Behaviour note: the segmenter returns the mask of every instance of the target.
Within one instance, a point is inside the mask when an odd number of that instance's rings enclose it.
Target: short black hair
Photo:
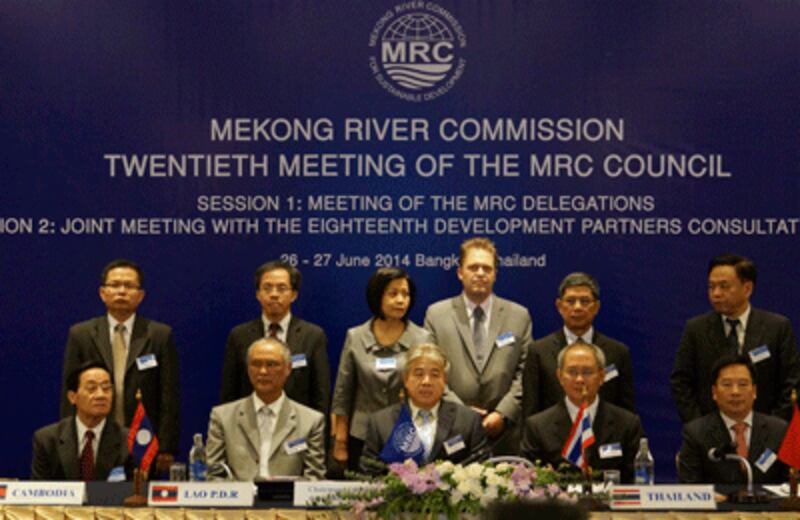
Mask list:
[[[403,318],[404,321],[408,319],[408,315],[415,301],[416,295],[416,288],[414,282],[406,271],[401,268],[395,267],[383,267],[376,270],[370,277],[366,289],[366,297],[367,303],[374,317],[385,319],[382,309],[382,299],[387,286],[393,281],[399,279],[403,279],[407,280],[409,288],[409,306]]]
[[[295,292],[299,292],[302,280],[302,276],[299,270],[289,263],[281,260],[274,260],[272,261],[268,261],[257,268],[254,279],[256,290],[260,289],[261,278],[265,273],[280,269],[286,270],[289,275],[291,288]]]
[[[98,368],[105,370],[110,375],[111,373],[107,367],[102,361],[96,360],[89,360],[84,362],[67,374],[65,382],[67,390],[75,392],[78,390],[80,381],[80,376],[86,371],[91,369]]]
[[[755,263],[751,260],[740,255],[730,253],[726,253],[718,256],[712,259],[709,264],[708,273],[709,275],[714,268],[720,266],[732,266],[735,270],[737,277],[742,281],[749,281],[755,284],[757,276],[757,269]]]
[[[128,268],[133,270],[137,273],[139,286],[143,287],[144,283],[142,270],[138,264],[131,260],[122,258],[117,258],[108,263],[104,268],[101,274],[101,285],[105,285],[109,272],[114,269],[119,268]]]
[[[721,370],[732,365],[744,365],[749,371],[753,384],[755,384],[756,375],[755,373],[755,369],[748,355],[736,355],[730,354],[722,357],[717,360],[712,367],[712,373],[711,371],[713,385],[716,385]]]
[[[558,289],[559,293],[559,298],[563,297],[566,290],[572,287],[588,287],[596,300],[600,300],[600,288],[596,279],[587,273],[583,272],[574,272],[567,275],[561,282]]]

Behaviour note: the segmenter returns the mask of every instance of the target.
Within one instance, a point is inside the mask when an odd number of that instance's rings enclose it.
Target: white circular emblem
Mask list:
[[[151,432],[148,430],[139,430],[136,435],[136,440],[137,444],[141,445],[145,445],[149,444],[152,438]]]
[[[379,19],[370,35],[369,45],[374,51],[369,60],[374,77],[387,91],[400,98],[416,102],[432,100],[446,93],[463,74],[466,62],[462,55],[467,43],[465,34],[460,24],[449,11],[432,2],[419,3],[417,8],[409,10],[408,3],[401,4],[388,11]]]

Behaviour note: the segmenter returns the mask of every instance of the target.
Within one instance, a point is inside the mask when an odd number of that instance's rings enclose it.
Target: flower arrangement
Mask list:
[[[548,466],[528,466],[518,463],[502,462],[496,465],[489,463],[474,463],[463,466],[446,461],[419,466],[411,459],[403,463],[395,463],[388,466],[388,474],[378,479],[378,486],[356,491],[342,492],[328,500],[327,506],[334,502],[360,516],[371,513],[380,518],[388,518],[408,513],[428,517],[443,517],[455,519],[468,515],[478,515],[482,509],[497,500],[511,500],[561,499],[573,502],[577,499],[562,490],[560,474]]]

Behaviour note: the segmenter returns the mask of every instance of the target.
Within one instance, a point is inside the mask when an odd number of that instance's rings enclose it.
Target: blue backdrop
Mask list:
[[[334,370],[346,329],[369,318],[363,294],[367,278],[380,260],[405,261],[421,290],[411,318],[420,323],[427,304],[460,291],[454,270],[416,265],[416,254],[448,256],[485,221],[502,254],[538,258],[539,266],[501,268],[495,291],[530,308],[537,338],[561,325],[553,304],[559,279],[572,270],[589,270],[602,284],[602,307],[596,328],[632,347],[638,410],[655,451],[658,479],[673,480],[680,426],[667,381],[685,319],[706,310],[705,270],[711,256],[730,250],[753,257],[761,272],[753,303],[787,315],[797,324],[800,291],[797,230],[800,203],[800,96],[800,4],[786,1],[694,2],[587,1],[293,2],[87,2],[10,0],[0,3],[0,360],[0,401],[8,423],[0,432],[0,476],[28,476],[31,432],[58,418],[61,363],[68,325],[104,312],[96,290],[105,262],[119,256],[137,259],[145,269],[147,294],[139,313],[173,325],[181,359],[182,455],[189,450],[191,433],[206,431],[209,408],[217,403],[224,343],[230,327],[259,315],[251,274],[259,263],[283,254],[298,261],[306,280],[293,312],[325,328]],[[441,136],[438,126],[445,120],[526,121],[596,119],[622,125],[623,134],[598,142],[570,135],[509,138]],[[268,156],[269,176],[226,176],[218,163],[213,176],[159,176],[160,169],[125,176],[123,162],[160,160],[157,154],[183,154]],[[329,121],[333,134],[283,140],[277,126],[270,138],[213,140],[212,122],[232,119]],[[412,218],[428,228],[388,234],[312,232],[310,218]],[[428,125],[428,136],[345,139],[346,119],[416,119]],[[638,157],[694,157],[695,173],[711,155],[717,165],[697,177],[638,174]],[[344,153],[359,158],[398,154],[406,175],[344,176]],[[213,195],[275,196],[279,209],[205,211],[198,198]],[[387,195],[391,208],[310,210],[313,196],[334,195]],[[338,176],[308,176],[320,169],[307,162],[300,177],[281,176],[280,160],[300,157],[312,161],[326,153]],[[641,208],[574,207],[576,197],[607,196],[646,203]],[[594,167],[530,176],[531,155],[541,164],[558,154],[569,164]],[[214,233],[213,219],[254,218],[255,232]],[[470,171],[472,153],[519,163],[519,167]],[[570,207],[524,207],[525,196],[566,196]],[[337,268],[323,263],[340,255],[368,257],[370,266]],[[453,163],[426,178],[416,167],[418,157]],[[514,206],[480,208],[474,196],[509,196]],[[622,176],[603,162],[615,155],[632,158]],[[437,196],[463,197],[464,208],[435,206]],[[298,219],[299,229],[269,227],[265,219]],[[91,234],[63,227],[74,220],[99,224]],[[544,219],[574,219],[574,224],[546,232]],[[538,226],[538,231],[505,228],[513,217]],[[191,232],[170,232],[171,219],[192,223]],[[404,197],[417,197],[422,206],[406,211],[399,207]],[[461,227],[437,230],[438,218],[455,218]],[[149,224],[131,234],[130,218]]]

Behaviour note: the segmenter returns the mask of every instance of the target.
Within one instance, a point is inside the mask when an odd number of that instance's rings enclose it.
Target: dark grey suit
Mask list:
[[[732,353],[725,335],[721,317],[714,311],[689,319],[686,324],[676,357],[671,377],[672,394],[682,420],[685,423],[714,411],[716,407],[711,396],[711,370],[713,365],[721,356]],[[768,414],[789,415],[791,390],[797,386],[800,375],[800,359],[790,321],[784,316],[753,308],[748,319],[743,351],[748,352],[764,345],[768,346],[770,357],[755,364],[756,371],[757,397],[753,410]]]
[[[712,412],[685,425],[683,429],[683,443],[680,450],[678,476],[681,483],[746,484],[746,475],[737,461],[711,462],[708,457],[709,450],[731,444],[731,436],[718,412]],[[764,474],[755,464],[767,447],[777,454],[787,426],[786,422],[779,418],[755,412],[753,416],[753,425],[747,457],[753,467],[753,479],[755,483],[784,483],[788,476],[788,468],[781,462],[776,460]]]
[[[600,399],[592,427],[596,442],[587,449],[588,463],[593,470],[617,469],[621,472],[622,482],[628,483],[632,482],[634,473],[634,459],[639,447],[639,440],[644,434],[639,417],[629,411],[604,401]],[[571,430],[572,424],[564,399],[542,412],[527,418],[524,425],[521,455],[532,461],[539,460],[556,468],[566,460],[560,455]],[[622,455],[601,458],[599,451],[602,446],[617,444],[622,451]]]
[[[304,355],[307,363],[306,367],[294,367],[283,389],[291,399],[321,412],[327,415],[330,405],[330,377],[327,350],[327,337],[320,327],[291,315],[286,337],[292,356]],[[220,403],[226,403],[250,395],[253,391],[247,372],[246,350],[256,339],[265,338],[264,321],[260,318],[238,325],[232,329],[227,340],[222,374]]]
[[[476,456],[475,461],[481,461],[489,457],[488,441],[482,425],[481,417],[473,410],[463,405],[442,400],[438,411],[436,433],[428,461],[443,460],[448,460],[454,463],[459,463],[470,457]],[[368,419],[367,432],[362,458],[367,458],[379,460],[381,451],[389,439],[402,407],[406,403],[397,403],[371,414]],[[464,448],[448,454],[444,445],[445,441],[451,440],[460,434],[463,439]],[[368,464],[362,464],[362,471],[369,473],[374,472]]]
[[[567,342],[563,327],[555,332],[534,342],[529,353],[523,379],[523,412],[526,417],[550,407],[564,398],[564,393],[556,375],[558,354]],[[605,353],[607,366],[612,364],[616,367],[618,375],[601,386],[599,395],[605,401],[635,412],[635,404],[631,357],[628,347],[622,343],[601,334],[594,330],[592,342]]]
[[[179,395],[178,358],[171,327],[136,315],[129,345],[124,387],[124,402],[125,424],[129,426],[137,407],[136,392],[139,388],[147,414],[155,428],[160,451],[175,454],[178,445],[180,400]],[[113,382],[113,357],[107,316],[101,316],[75,325],[70,328],[64,359],[63,371],[61,417],[71,416],[74,409],[67,399],[66,376],[89,359],[102,362],[109,368]],[[155,355],[157,366],[139,370],[136,359],[149,354]]]
[[[70,416],[36,431],[33,437],[33,453],[31,473],[31,480],[81,480],[76,421],[75,417]],[[127,445],[128,430],[121,428],[109,417],[106,421],[101,437],[95,462],[93,480],[106,480],[111,470],[116,467],[126,465],[129,460]]]

